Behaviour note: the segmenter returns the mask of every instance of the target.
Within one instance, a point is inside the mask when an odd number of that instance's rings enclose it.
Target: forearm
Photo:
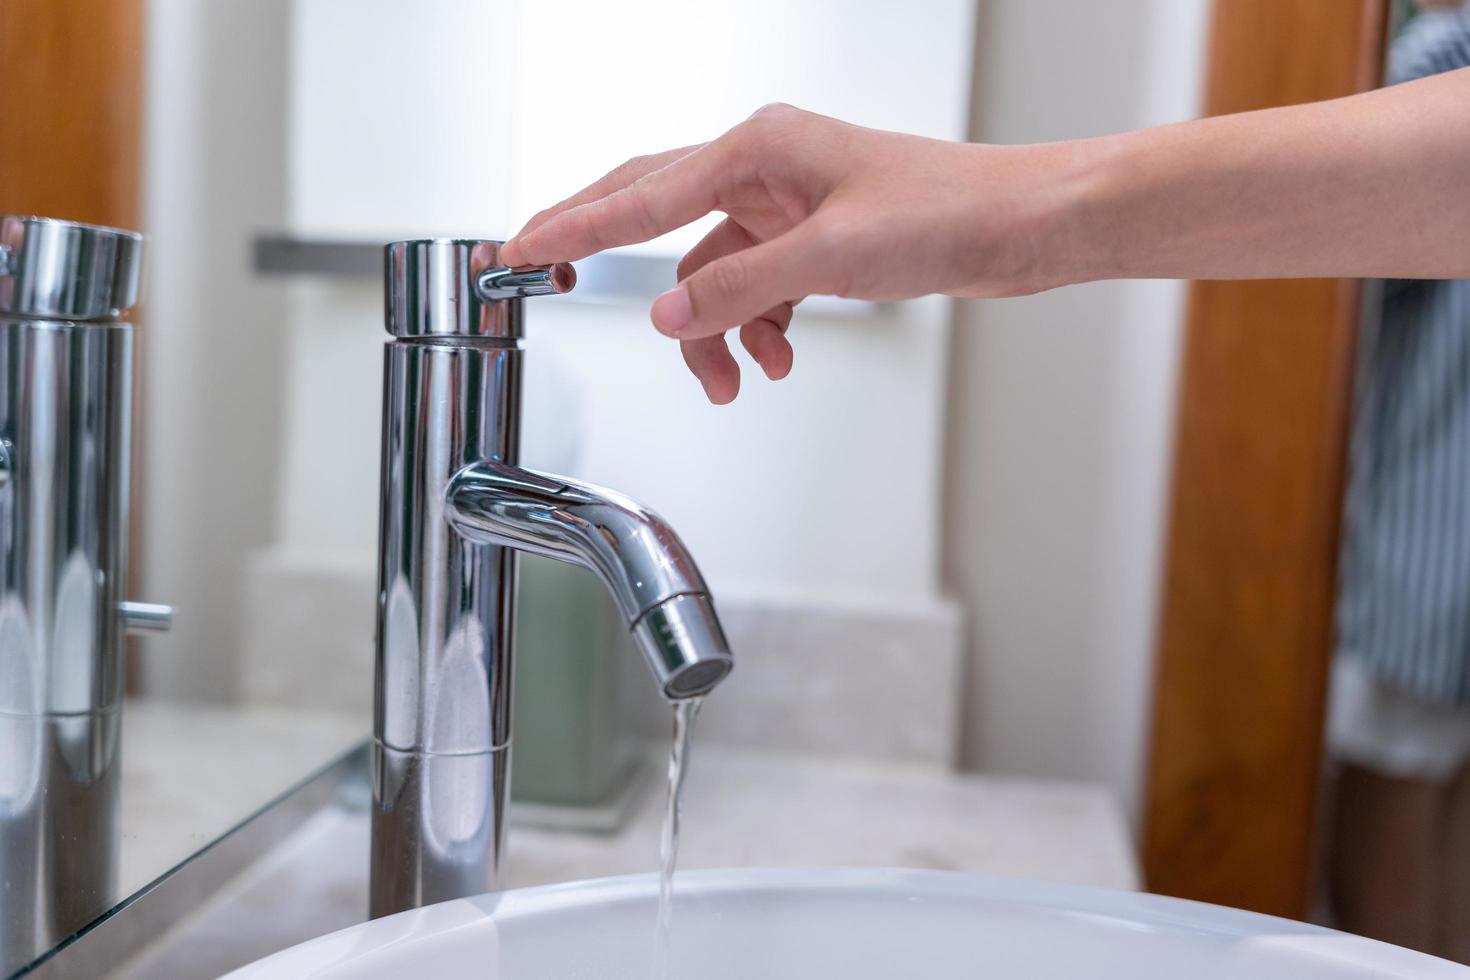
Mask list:
[[[1470,279],[1470,69],[1345,99],[1203,120],[1070,144],[1065,204],[1056,221],[1057,253],[1066,257],[1054,277],[1062,281],[1116,278],[1269,278],[1329,276]]]

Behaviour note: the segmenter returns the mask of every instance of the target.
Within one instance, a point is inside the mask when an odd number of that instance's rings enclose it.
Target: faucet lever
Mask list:
[[[576,282],[575,269],[569,264],[561,263],[543,268],[536,267],[518,270],[504,267],[486,269],[475,278],[475,291],[482,301],[491,302],[537,296],[565,293],[572,289]]]
[[[174,609],[171,605],[133,601],[124,601],[119,604],[119,612],[122,618],[124,628],[129,634],[141,631],[156,632],[167,632],[173,627]]]
[[[385,252],[385,325],[390,335],[404,340],[471,338],[482,340],[511,341],[523,338],[523,298],[569,292],[576,285],[576,273],[570,264],[510,269],[499,260],[499,242],[491,240],[438,238],[390,243]]]

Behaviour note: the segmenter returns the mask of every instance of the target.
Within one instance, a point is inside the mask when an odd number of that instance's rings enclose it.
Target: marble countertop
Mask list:
[[[1133,889],[1140,885],[1137,864],[1122,812],[1102,789],[1085,785],[963,774],[911,766],[727,749],[697,744],[686,784],[680,867],[835,865],[941,868]],[[364,920],[369,819],[363,807],[348,805],[323,810],[163,937],[113,974],[115,979],[210,977],[305,939]],[[510,885],[515,886],[656,870],[664,796],[662,779],[648,778],[627,824],[615,833],[593,833],[512,825],[509,835]]]
[[[700,747],[696,741],[685,788],[680,866],[688,868],[799,865],[891,866],[959,870],[1134,889],[1140,885],[1135,855],[1122,813],[1102,789],[1085,785],[976,775],[894,764],[873,764],[845,759]],[[627,826],[615,834],[594,835],[511,825],[509,859],[513,886],[655,870],[666,791],[661,778],[651,779]]]
[[[120,814],[119,895],[128,895],[199,851],[360,742],[370,731],[370,720],[350,715],[275,708],[188,704],[148,699],[128,700],[122,712]]]
[[[686,788],[683,866],[876,865],[952,869],[1135,889],[1140,879],[1122,812],[1102,789],[1090,785],[959,773],[932,767],[834,757],[730,749],[696,742]],[[139,701],[125,707],[121,881],[134,887],[154,878],[347,750],[364,736],[363,720],[338,714]],[[656,863],[665,792],[660,758],[648,766],[630,820],[616,833],[591,833],[513,825],[509,839],[513,886],[652,870]]]

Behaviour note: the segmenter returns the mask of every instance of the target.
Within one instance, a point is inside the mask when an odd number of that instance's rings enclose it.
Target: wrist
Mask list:
[[[1051,280],[1047,287],[1126,277],[1128,273],[1124,251],[1119,246],[1126,240],[1120,205],[1136,168],[1130,165],[1126,143],[1120,137],[1103,137],[1035,147],[1049,156],[1039,171],[1045,184],[1040,196],[1046,207],[1041,218],[1046,254],[1052,256],[1049,271]]]
[[[974,296],[1026,295],[1065,285],[1119,276],[1115,223],[1108,215],[1116,211],[1118,151],[1103,140],[1082,140],[1058,143],[1002,146],[969,143],[966,148],[971,155],[965,185],[971,189],[973,206],[965,209],[962,225],[964,240],[958,251],[967,258],[966,286],[959,294]]]

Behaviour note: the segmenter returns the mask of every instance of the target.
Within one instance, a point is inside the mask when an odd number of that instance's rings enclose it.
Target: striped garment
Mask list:
[[[1364,326],[1355,397],[1337,617],[1339,655],[1354,657],[1379,681],[1431,704],[1470,706],[1470,283],[1463,281],[1392,281],[1370,286],[1365,296],[1367,310],[1380,298],[1381,318]],[[1470,8],[1423,13],[1410,22],[1391,48],[1387,79],[1396,83],[1470,66]]]
[[[1462,6],[1455,9],[1430,10],[1416,16],[1406,24],[1391,46],[1386,67],[1386,83],[1390,85],[1444,73],[1470,66],[1470,7]]]

